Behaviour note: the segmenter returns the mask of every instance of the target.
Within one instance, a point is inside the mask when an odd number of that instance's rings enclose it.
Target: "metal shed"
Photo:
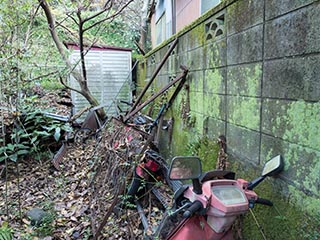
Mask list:
[[[85,62],[87,71],[88,85],[91,92],[101,104],[105,106],[105,109],[108,116],[115,115],[117,114],[116,104],[121,100],[131,102],[132,100],[132,94],[131,87],[132,83],[131,68],[131,49],[118,47],[104,46],[92,46],[85,56]],[[73,90],[71,95],[74,106],[73,110],[73,114],[85,107],[90,105],[83,96]],[[70,60],[77,67],[75,68],[81,70],[80,57],[80,51],[78,45],[67,43],[66,45],[71,51]],[[74,78],[70,75],[70,84],[73,88],[80,89],[79,85]]]

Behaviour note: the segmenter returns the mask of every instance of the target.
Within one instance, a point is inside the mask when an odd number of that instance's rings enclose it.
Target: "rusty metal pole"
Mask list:
[[[135,109],[140,102],[142,98],[158,74],[168,58],[172,52],[178,42],[178,38],[176,38],[172,43],[170,47],[165,55],[161,61],[152,75],[149,81],[140,94],[136,100],[134,104],[131,109],[130,109],[125,117],[126,119],[128,115],[135,110]]]
[[[165,112],[168,108],[170,108],[172,104],[176,98],[178,94],[182,88],[186,81],[186,77],[184,77],[180,82],[178,86],[176,88],[174,92],[170,98],[166,106]],[[184,72],[188,72],[188,68],[186,66],[182,65],[180,65],[180,67]]]
[[[125,122],[130,118],[133,116],[142,109],[153,101],[167,90],[172,86],[178,82],[182,79],[186,79],[185,78],[188,72],[188,69],[184,67],[181,66],[182,70],[183,68],[183,73],[182,73],[171,82],[165,86],[155,94],[143,103],[137,107],[137,108],[126,115],[123,121]]]

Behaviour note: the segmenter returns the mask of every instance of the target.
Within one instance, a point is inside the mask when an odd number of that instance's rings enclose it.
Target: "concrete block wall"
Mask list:
[[[173,116],[175,120],[173,136],[168,137],[164,132],[162,147],[167,149],[170,155],[183,154],[188,143],[204,136],[214,139],[221,134],[226,135],[228,143],[228,152],[232,158],[240,160],[244,164],[248,163],[258,167],[271,157],[279,154],[283,155],[285,162],[285,170],[281,177],[283,193],[295,204],[300,205],[308,212],[320,215],[320,68],[320,2],[315,0],[226,0],[184,31],[178,33],[179,43],[157,78],[154,88],[160,87],[169,82],[170,78],[180,72],[178,65],[183,64],[189,68],[188,87],[182,91],[167,117]],[[146,77],[150,77],[156,66],[167,51],[169,42],[150,52],[146,60],[147,72]],[[187,111],[188,120],[181,112]]]

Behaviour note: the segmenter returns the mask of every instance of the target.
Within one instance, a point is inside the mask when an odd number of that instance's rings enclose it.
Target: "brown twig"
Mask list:
[[[130,0],[125,4],[118,10],[113,14],[111,16],[107,16],[107,17],[101,20],[96,22],[90,26],[86,28],[83,29],[83,32],[87,31],[96,26],[106,21],[113,19],[121,13],[130,3],[134,1],[135,0]],[[105,10],[104,11],[105,13]]]
[[[106,223],[107,223],[108,219],[112,213],[114,208],[118,202],[118,197],[124,192],[125,188],[125,183],[124,181],[120,183],[120,188],[119,186],[118,190],[114,196],[114,199],[111,205],[108,210],[104,216],[103,220],[102,221],[95,234],[93,239],[95,240],[99,239],[98,238],[101,234],[101,232]]]
[[[6,154],[5,163],[5,176],[6,174],[5,180],[6,184],[5,185],[5,199],[6,213],[8,220],[9,218],[9,208],[8,203],[9,205],[8,200],[8,157],[6,153],[4,151],[5,156]]]
[[[219,149],[217,162],[216,167],[216,169],[221,170],[226,170],[228,168],[229,164],[228,159],[228,155],[226,153],[226,139],[222,134],[218,139]]]
[[[16,163],[17,175],[17,179],[18,195],[18,202],[19,216],[21,223],[22,221],[22,216],[21,201],[21,193],[20,178],[20,174],[19,165],[17,161]]]
[[[126,218],[128,223],[127,227],[128,225],[128,229],[130,234],[130,240],[135,240],[136,238],[133,231],[132,220],[132,214],[129,215],[128,212],[128,210],[126,210]]]

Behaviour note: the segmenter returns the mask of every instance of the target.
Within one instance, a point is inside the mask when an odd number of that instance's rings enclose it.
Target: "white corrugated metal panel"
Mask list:
[[[101,104],[106,105],[105,109],[106,109],[108,116],[114,115],[118,114],[115,105],[120,99],[131,103],[132,99],[131,83],[132,79],[131,72],[131,51],[111,50],[90,50],[85,57],[85,61],[87,70],[88,86],[91,92]],[[72,113],[75,113],[89,104],[81,95],[73,91],[72,92],[72,99],[75,106]],[[80,60],[79,50],[73,50],[73,51],[70,57],[72,63],[76,63]],[[70,80],[71,86],[79,90],[79,85],[71,75]],[[80,64],[79,62],[76,68],[80,70]]]

